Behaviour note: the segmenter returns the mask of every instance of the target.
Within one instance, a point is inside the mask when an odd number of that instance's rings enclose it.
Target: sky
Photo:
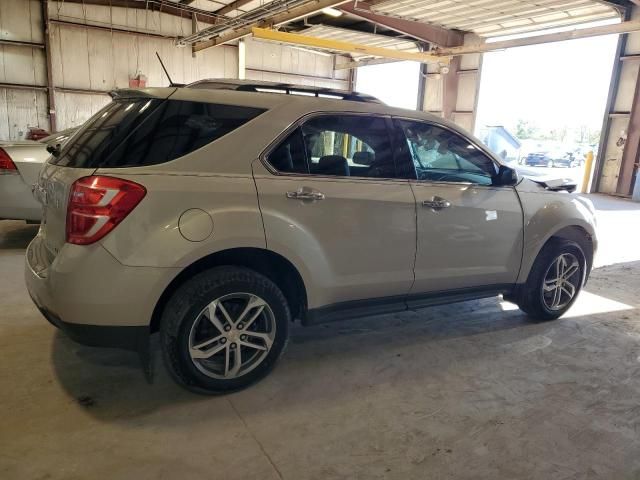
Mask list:
[[[357,91],[375,96],[389,105],[402,108],[416,109],[419,77],[419,63],[406,61],[362,67],[358,67],[356,82]]]
[[[601,128],[611,76],[618,35],[605,36],[515,48],[484,54],[481,83],[476,126],[495,124],[515,125],[518,119],[527,120],[544,128],[555,128],[564,126],[575,127],[586,125],[593,129]]]
[[[543,129],[549,129],[561,127],[578,128],[584,124],[594,131],[601,127],[610,81],[617,40],[617,35],[604,36],[516,48],[484,54],[483,60],[481,84],[478,102],[476,127],[480,129],[484,125],[504,125],[514,129],[518,119],[527,120]],[[376,96],[391,106],[415,109],[418,89],[419,65],[414,62],[398,62],[358,68],[356,90]]]

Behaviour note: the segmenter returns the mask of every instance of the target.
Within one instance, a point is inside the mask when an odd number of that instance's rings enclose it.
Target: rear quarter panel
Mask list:
[[[524,242],[522,266],[518,278],[518,283],[525,283],[529,273],[538,254],[546,242],[563,228],[575,226],[582,228],[592,237],[594,248],[597,244],[596,233],[596,225],[594,212],[575,194],[545,191],[533,182],[525,179],[516,188],[522,204],[524,215]]]
[[[246,247],[265,248],[265,239],[254,181],[250,175],[214,174],[190,174],[168,173],[124,174],[126,170],[98,170],[96,174],[112,175],[141,184],[148,190],[146,196],[130,215],[103,240],[102,244],[118,261],[128,266],[173,267],[185,267],[212,253],[230,248]],[[196,227],[206,238],[196,241],[185,238],[184,231]],[[201,211],[194,220],[189,220],[187,215],[180,220],[184,212],[196,209]],[[211,223],[210,232],[207,236],[207,214]],[[194,226],[190,222],[199,223]]]

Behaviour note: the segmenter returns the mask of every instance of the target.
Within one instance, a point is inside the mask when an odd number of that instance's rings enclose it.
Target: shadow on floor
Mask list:
[[[0,250],[17,249],[25,249],[33,238],[38,234],[39,225],[29,224],[19,221],[0,220],[2,227],[0,231]]]

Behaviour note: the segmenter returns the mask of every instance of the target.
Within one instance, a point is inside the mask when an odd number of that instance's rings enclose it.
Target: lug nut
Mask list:
[[[244,327],[245,326],[241,323],[240,322],[237,326],[238,329],[243,329]]]
[[[247,335],[241,335],[240,339],[243,341],[246,341],[247,339]]]
[[[231,349],[235,349],[236,348],[236,344],[234,343],[233,343],[229,346],[231,346]]]
[[[231,330],[231,326],[227,325],[224,327],[224,330],[228,332],[229,331]]]
[[[226,338],[222,338],[221,340],[220,338],[220,343],[223,344],[225,344],[227,340]]]

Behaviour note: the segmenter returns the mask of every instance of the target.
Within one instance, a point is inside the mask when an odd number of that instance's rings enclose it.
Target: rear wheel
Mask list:
[[[290,314],[284,295],[272,281],[260,274],[249,269],[237,267],[218,267],[197,275],[180,287],[169,301],[163,315],[161,326],[161,337],[164,361],[173,378],[184,387],[202,393],[223,393],[242,389],[264,377],[274,366],[287,343]]]
[[[576,299],[584,281],[585,263],[585,255],[577,243],[563,239],[556,239],[545,245],[539,254],[533,266],[526,283],[521,289],[517,299],[518,306],[532,318],[542,320],[549,320],[559,318],[571,307]]]

